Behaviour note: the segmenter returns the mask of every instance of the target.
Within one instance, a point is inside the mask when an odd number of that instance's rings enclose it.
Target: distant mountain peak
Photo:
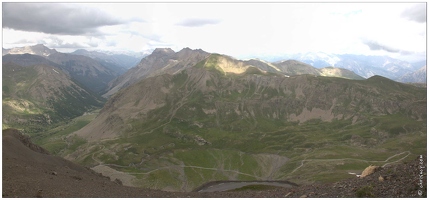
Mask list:
[[[49,48],[45,46],[46,45],[41,44],[37,44],[30,47],[41,48]]]
[[[426,65],[413,72],[410,72],[405,74],[396,80],[405,83],[426,83],[427,81],[427,75],[426,77],[427,72]]]
[[[42,44],[36,44],[38,45],[31,46],[29,47],[35,51],[46,52],[57,52],[55,49],[51,49],[46,46]]]
[[[170,54],[175,53],[174,50],[173,50],[170,48],[156,48],[153,52],[153,54],[160,53]]]
[[[85,49],[79,49],[77,50],[76,50],[72,53],[88,53],[89,51]]]
[[[186,47],[182,49],[178,52],[176,53],[183,52],[202,52],[206,53],[204,50],[200,49],[192,49],[188,47]]]
[[[55,49],[51,49],[42,44],[36,44],[38,45],[30,46],[18,47],[10,49],[4,49],[3,55],[8,54],[30,54],[42,56],[46,57],[52,54],[57,53],[58,53]]]

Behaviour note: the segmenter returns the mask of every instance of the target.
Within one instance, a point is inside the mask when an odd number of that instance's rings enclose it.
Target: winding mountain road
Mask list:
[[[360,159],[352,158],[348,158],[330,159],[305,159],[301,161],[301,165],[294,169],[290,174],[292,174],[293,173],[304,165],[304,162],[311,161],[339,161],[350,160],[354,160],[366,162],[388,162],[383,165],[382,167],[383,167],[390,164],[401,161],[402,160],[409,156],[412,153],[409,151],[403,151],[405,152],[398,153],[390,157],[383,161],[372,161]],[[405,154],[403,153],[407,153],[408,154],[398,160],[391,162],[389,162],[388,161],[393,158],[399,155]]]

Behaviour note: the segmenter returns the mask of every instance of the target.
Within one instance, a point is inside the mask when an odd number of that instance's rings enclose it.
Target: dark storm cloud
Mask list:
[[[181,22],[177,23],[177,25],[189,27],[198,27],[207,25],[211,25],[220,23],[220,20],[210,19],[186,19]]]
[[[115,18],[97,9],[86,7],[83,5],[79,6],[75,4],[43,3],[3,3],[3,28],[7,28],[24,31],[41,32],[51,34],[74,35],[95,35],[99,34],[97,29],[98,27],[122,24],[127,22]]]
[[[426,3],[421,3],[423,4],[418,4],[406,9],[402,12],[401,17],[403,17],[409,20],[414,21],[421,23],[425,23],[426,21]]]

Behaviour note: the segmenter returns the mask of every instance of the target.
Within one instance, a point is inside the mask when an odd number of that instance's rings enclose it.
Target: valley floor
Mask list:
[[[32,143],[16,131],[10,129],[3,131],[3,164],[2,197],[110,197],[141,197],[145,198],[154,197],[206,197],[225,197],[230,198],[241,197],[245,198],[252,197],[258,198],[267,197],[427,197],[427,170],[427,156],[421,155],[409,162],[385,166],[371,175],[364,178],[352,178],[334,183],[305,185],[288,188],[275,187],[268,190],[247,190],[223,192],[169,192],[124,186],[118,181],[112,181],[88,169],[56,156],[49,155],[46,151]]]

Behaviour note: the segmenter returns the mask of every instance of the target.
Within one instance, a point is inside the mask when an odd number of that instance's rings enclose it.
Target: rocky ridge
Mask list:
[[[139,64],[129,70],[124,74],[120,76],[111,82],[109,84],[108,92],[102,96],[108,97],[114,94],[121,89],[133,84],[144,78],[154,76],[165,73],[166,74],[173,74],[177,73],[182,70],[193,66],[210,55],[208,53],[201,50],[192,50],[188,48],[185,48],[180,51],[176,53],[172,49],[168,48],[157,48],[150,55],[143,58]]]
[[[153,51],[153,53],[146,57],[136,66],[132,68],[126,73],[109,83],[109,87],[108,92],[103,96],[108,97],[114,94],[121,89],[129,86],[143,79],[163,74],[176,74],[185,69],[198,65],[211,66],[210,67],[219,69],[224,73],[240,74],[249,69],[252,70],[258,70],[265,73],[274,73],[288,76],[308,74],[319,76],[329,76],[346,78],[351,79],[363,79],[363,78],[345,69],[334,68],[332,69],[326,69],[323,71],[330,71],[330,73],[326,73],[307,64],[294,60],[289,60],[277,63],[270,63],[259,59],[241,60],[236,59],[230,56],[214,53],[208,53],[200,49],[194,50],[189,48],[185,48],[176,53],[171,48],[158,48]],[[341,72],[333,73],[336,70]]]

